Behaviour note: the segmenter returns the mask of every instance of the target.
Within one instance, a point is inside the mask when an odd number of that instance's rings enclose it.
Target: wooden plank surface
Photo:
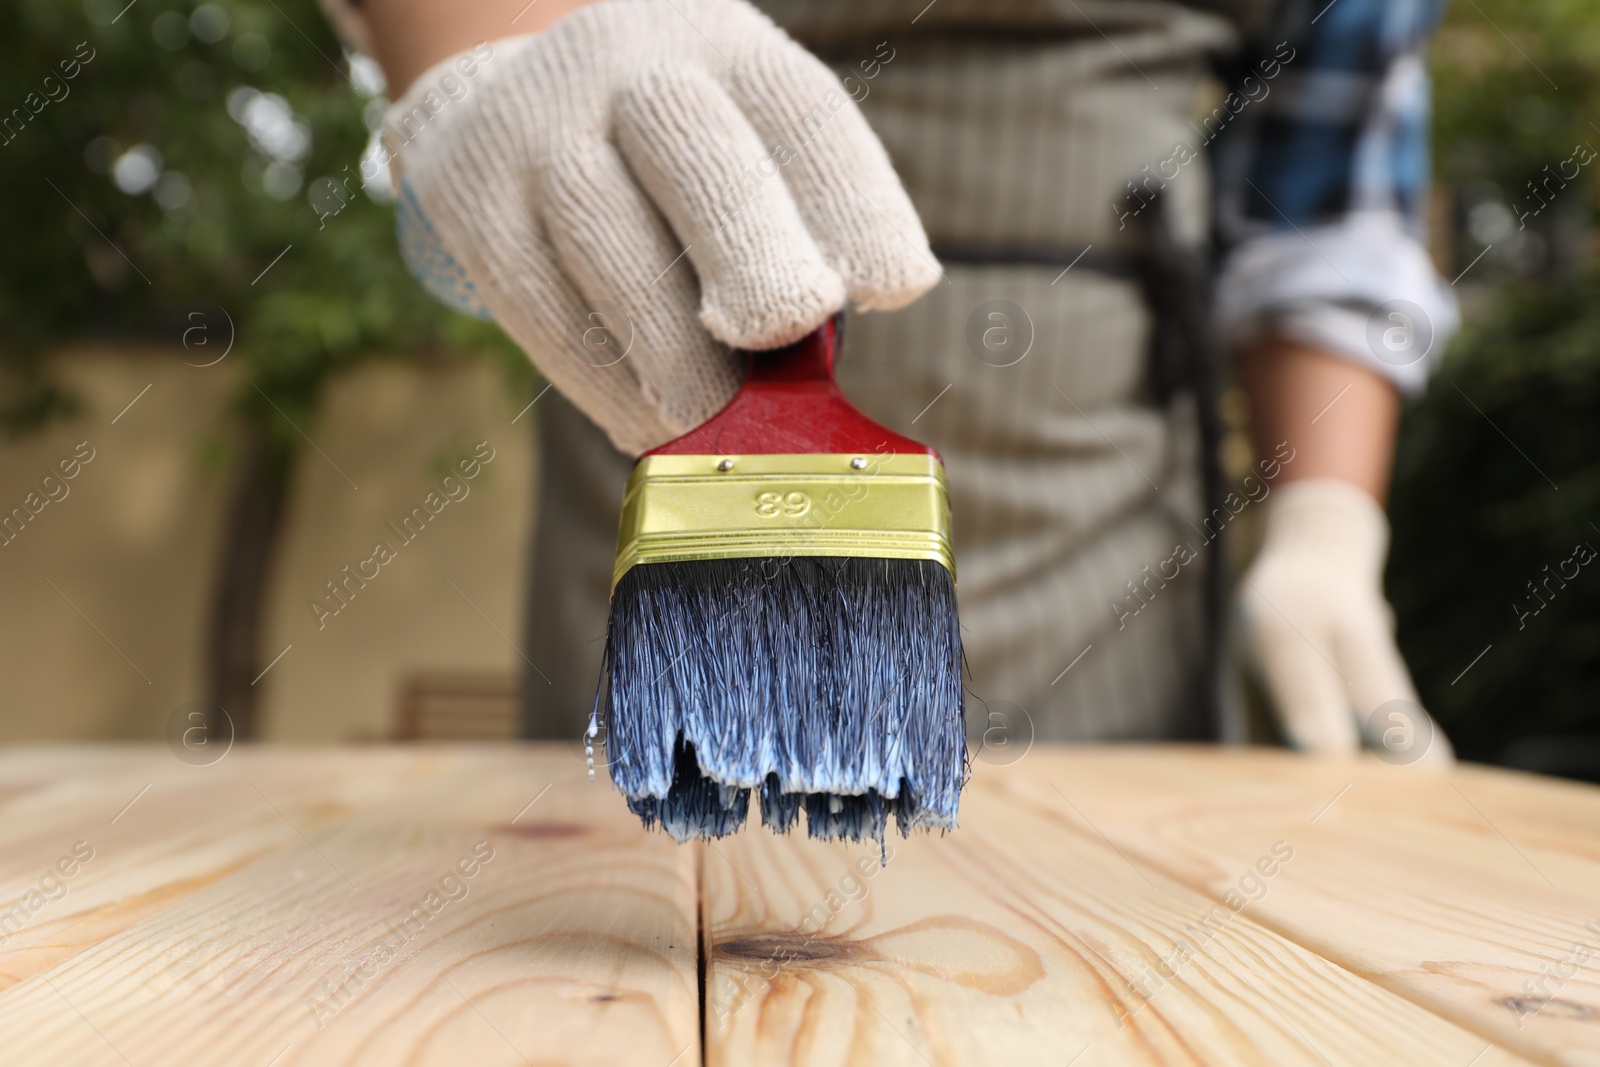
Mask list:
[[[187,767],[164,748],[64,747],[0,751],[0,1063],[25,1065],[620,1064],[647,1067],[762,1065],[1432,1064],[1600,1064],[1600,789],[1468,767],[1445,775],[1363,761],[1309,761],[1281,753],[1170,748],[1037,748],[1009,768],[978,764],[956,833],[892,842],[886,868],[876,848],[828,846],[758,830],[705,847],[681,847],[639,828],[606,782],[590,783],[572,746],[501,746],[235,751],[211,767]]]
[[[1600,1064],[1600,791],[1590,786],[1474,767],[1441,774],[1376,761],[1310,761],[1266,753],[1119,751],[1039,754],[991,780],[1009,804],[1048,807],[1054,794],[1049,782],[1070,784],[1086,816],[1133,861],[1215,898],[1266,839],[1288,839],[1298,852],[1250,913],[1260,923],[1351,971],[1491,1041],[1540,1062],[1580,1065]]]
[[[109,785],[53,783],[28,769],[58,759],[54,753],[10,753],[0,766],[8,828],[19,810],[57,800],[60,812],[7,855],[0,900],[18,899],[77,841],[93,841],[93,858],[77,870],[65,895],[41,908],[22,946],[0,941],[0,968],[13,976],[0,995],[0,1060],[8,1064],[584,1064],[697,1062],[699,1017],[695,937],[698,852],[641,832],[605,782],[588,783],[583,762],[566,750],[507,748],[316,753],[239,751],[209,769],[186,768],[164,753],[108,762]],[[138,789],[140,777],[154,784],[113,826],[108,821]]]
[[[751,834],[723,844],[705,859],[708,1064],[725,1065],[961,1064],[1032,1065],[1162,1064],[1434,1064],[1449,1067],[1525,1062],[1469,1031],[1321,957],[1257,922],[1258,908],[1305,859],[1304,846],[1269,834],[1253,836],[1248,850],[1222,864],[1229,877],[1207,893],[1184,885],[1106,841],[1063,790],[1074,789],[1073,759],[1041,755],[1004,770],[980,765],[963,803],[960,829],[947,837],[895,841],[887,868],[873,851]],[[1243,879],[1250,889],[1229,906],[1225,889]]]
[[[125,749],[27,750],[0,763],[0,991],[57,963],[269,853],[303,841],[301,837],[437,774],[448,757],[419,758],[391,752],[354,761],[321,752],[293,759],[245,759],[217,768],[188,766],[169,756],[131,758]],[[65,859],[70,878],[56,866]]]

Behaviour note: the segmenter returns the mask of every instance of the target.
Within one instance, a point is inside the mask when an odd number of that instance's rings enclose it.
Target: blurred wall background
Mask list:
[[[264,603],[258,665],[259,737],[318,742],[392,737],[406,686],[450,687],[462,674],[494,686],[508,710],[520,660],[507,641],[519,628],[532,461],[527,419],[520,420],[501,375],[483,363],[369,363],[330,381],[318,407],[315,442],[294,455]],[[0,550],[0,673],[6,680],[0,738],[146,738],[160,735],[173,711],[208,694],[207,639],[224,551],[238,431],[231,405],[241,383],[227,362],[198,370],[158,347],[95,346],[63,350],[53,358],[58,382],[76,398],[76,412],[10,444],[0,468],[0,501],[19,504],[56,470],[58,495]],[[388,523],[400,524],[484,440],[495,456],[445,507],[405,543]],[[396,553],[364,586],[347,578],[381,539]],[[59,462],[86,455],[75,478],[60,477]]]
[[[309,1],[19,0],[0,9],[0,206],[8,254],[0,263],[0,506],[0,655],[0,739],[157,738],[192,700],[225,706],[244,735],[325,742],[435,733],[434,708],[484,734],[510,730],[532,493],[533,425],[542,384],[493,328],[436,308],[409,278],[394,250],[387,181],[360,178],[383,108],[381,76],[342,52]],[[1426,397],[1407,410],[1393,499],[1395,543],[1388,577],[1402,641],[1425,698],[1467,756],[1600,779],[1600,568],[1577,560],[1600,545],[1600,285],[1593,270],[1600,113],[1600,10],[1587,0],[1476,0],[1451,6],[1436,45],[1435,258],[1462,298],[1468,322]],[[467,494],[447,502],[409,543],[392,527],[452,475]],[[347,579],[382,539],[395,551],[369,583]],[[485,446],[494,456],[468,481],[458,466]]]

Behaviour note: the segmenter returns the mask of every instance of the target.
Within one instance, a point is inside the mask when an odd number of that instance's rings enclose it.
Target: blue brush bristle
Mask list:
[[[965,771],[961,645],[952,576],[934,561],[791,558],[645,564],[630,568],[613,592],[600,704],[606,710],[611,777],[647,826],[658,823],[677,840],[723,836],[736,831],[746,818],[751,790],[759,790],[761,821],[778,832],[789,831],[804,808],[810,837],[882,841],[891,813],[901,830],[953,827]]]
[[[760,794],[761,818],[764,825],[779,833],[787,833],[798,820],[804,799],[801,794],[784,793],[775,774],[769,774],[762,786]]]
[[[674,754],[673,784],[664,797],[628,797],[628,807],[649,827],[659,823],[664,831],[680,842],[699,837],[723,837],[735,832],[744,823],[749,803],[750,789],[720,786],[701,774],[692,749],[680,745]]]

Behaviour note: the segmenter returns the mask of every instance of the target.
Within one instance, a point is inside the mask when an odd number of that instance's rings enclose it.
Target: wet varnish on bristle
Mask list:
[[[606,710],[611,775],[637,815],[679,840],[725,836],[743,825],[755,790],[762,822],[780,833],[794,827],[803,808],[811,837],[882,841],[891,815],[901,830],[953,827],[965,768],[961,647],[953,583],[947,569],[932,561],[812,558],[651,563],[630,568],[613,593],[599,708]]]

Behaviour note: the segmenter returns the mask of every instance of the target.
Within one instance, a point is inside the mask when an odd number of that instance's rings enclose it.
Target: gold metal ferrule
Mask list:
[[[943,464],[932,455],[825,454],[731,455],[649,456],[636,463],[625,490],[612,587],[634,565],[675,561],[776,557],[853,557],[932,560],[956,574],[950,536],[950,513]]]

